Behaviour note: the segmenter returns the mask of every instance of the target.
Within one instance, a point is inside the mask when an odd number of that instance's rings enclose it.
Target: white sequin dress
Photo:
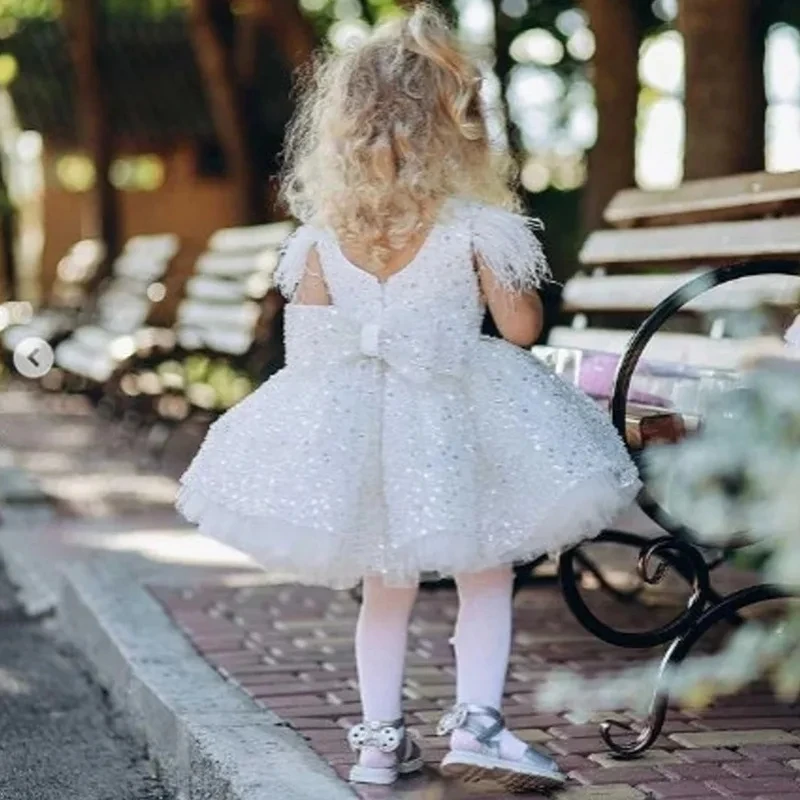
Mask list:
[[[525,350],[480,334],[484,310],[474,267],[476,252],[508,288],[537,287],[547,268],[529,219],[495,208],[453,200],[445,209],[419,253],[408,266],[383,283],[347,260],[331,233],[305,225],[289,241],[277,273],[280,287],[290,297],[305,268],[309,249],[316,248],[332,302],[331,306],[287,305],[285,320],[286,367],[212,425],[198,454],[183,477],[177,506],[206,533],[251,555],[266,568],[301,582],[347,588],[369,573],[399,585],[416,581],[422,571],[448,575],[528,559],[594,535],[637,495],[639,484],[636,472],[605,412]]]

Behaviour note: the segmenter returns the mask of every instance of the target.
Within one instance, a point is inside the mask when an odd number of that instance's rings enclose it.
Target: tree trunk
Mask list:
[[[583,208],[583,221],[585,230],[589,231],[602,226],[604,209],[616,193],[635,184],[636,122],[639,90],[638,71],[639,48],[641,35],[633,5],[634,0],[582,0],[582,6],[587,15],[595,37],[596,47],[592,65],[592,71],[597,113],[597,140],[589,154],[587,183],[584,189]]]
[[[78,122],[81,140],[93,163],[95,171],[95,183],[92,193],[92,235],[99,236],[104,243],[106,251],[103,267],[98,272],[94,282],[99,282],[108,272],[121,247],[121,227],[116,190],[110,180],[110,171],[114,154],[114,136],[105,77],[108,73],[103,50],[103,16],[101,0],[68,0],[64,5],[64,19],[75,76]]]
[[[296,0],[259,0],[255,6],[255,12],[261,20],[268,34],[282,55],[285,63],[293,70],[309,61],[317,45],[315,33],[310,23],[299,10]]]
[[[253,224],[263,221],[265,216],[264,183],[253,117],[257,112],[250,88],[240,81],[236,66],[234,42],[236,21],[226,0],[191,0],[189,7],[190,30],[198,65],[204,81],[216,132],[224,152],[234,188],[237,218],[240,224]]]
[[[12,301],[17,298],[17,278],[15,244],[15,210],[8,192],[8,184],[5,176],[6,168],[5,159],[0,152],[0,263],[2,270],[0,278],[5,300]]]
[[[685,94],[686,136],[684,179],[706,178],[764,169],[764,131],[766,103],[763,69],[766,28],[760,0],[682,0],[679,6],[679,27],[685,43]]]

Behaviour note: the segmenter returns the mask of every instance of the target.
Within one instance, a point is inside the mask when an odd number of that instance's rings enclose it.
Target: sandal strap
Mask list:
[[[449,734],[458,729],[465,730],[474,736],[479,743],[487,744],[498,736],[506,727],[504,718],[500,711],[492,707],[472,704],[457,704],[444,714],[437,727],[437,735],[442,736]],[[487,724],[486,720],[487,716],[492,721]]]

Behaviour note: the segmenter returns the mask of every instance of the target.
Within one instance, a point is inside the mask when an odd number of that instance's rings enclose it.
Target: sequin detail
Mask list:
[[[330,234],[318,230],[297,243],[305,249],[316,246],[333,305],[286,307],[287,367],[217,421],[182,479],[178,508],[204,531],[248,553],[268,569],[295,581],[346,588],[368,574],[382,574],[390,584],[414,583],[422,570],[449,575],[527,559],[594,535],[634,498],[639,488],[637,474],[605,412],[528,353],[505,342],[479,336],[483,310],[472,262],[480,216],[474,205],[460,205],[437,226],[413,262],[383,283],[346,260]],[[509,249],[500,225],[480,241],[490,267]],[[536,265],[514,279],[515,286],[527,286],[542,273]],[[303,273],[285,270],[287,288]]]

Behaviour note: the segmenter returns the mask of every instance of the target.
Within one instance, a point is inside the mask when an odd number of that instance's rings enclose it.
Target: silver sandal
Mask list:
[[[455,706],[442,717],[437,728],[437,735],[444,736],[461,729],[473,735],[480,746],[478,750],[450,750],[441,763],[441,774],[468,782],[493,780],[509,792],[520,792],[549,790],[562,787],[567,780],[553,759],[529,746],[520,760],[502,758],[500,751],[499,735],[506,727],[502,714],[494,708],[461,703]]]
[[[394,765],[386,767],[370,767],[357,764],[351,768],[349,778],[351,782],[382,785],[394,784],[399,775],[406,775],[421,770],[423,766],[423,759],[419,745],[406,730],[403,718],[391,722],[367,721],[355,725],[348,731],[347,740],[352,750],[357,753],[368,747],[374,747],[387,754],[396,753],[396,761]]]

